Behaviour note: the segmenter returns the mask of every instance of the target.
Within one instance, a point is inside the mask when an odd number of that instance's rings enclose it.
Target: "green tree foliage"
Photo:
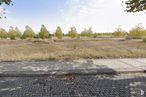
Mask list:
[[[32,38],[36,37],[35,36],[35,34],[31,27],[29,27],[28,24],[25,28],[25,30],[22,36],[23,39]]]
[[[94,34],[91,27],[88,29],[84,29],[81,33],[81,37],[93,37],[94,35]]]
[[[49,38],[49,32],[44,25],[42,25],[40,31],[39,36],[41,39],[45,39]]]
[[[62,30],[60,26],[58,26],[56,30],[55,35],[58,39],[62,39],[63,38],[63,34]]]
[[[130,12],[137,12],[146,10],[146,0],[128,0],[124,3],[126,3],[127,10],[125,11]]]
[[[10,5],[12,1],[10,0],[0,0],[0,5],[5,4]],[[5,18],[6,20],[7,17],[2,15],[6,14],[4,7],[3,9],[0,13],[1,17],[0,15],[0,19]],[[12,5],[13,5],[13,4],[12,3]]]
[[[126,36],[127,32],[126,34],[126,30],[125,32],[121,27],[120,27],[116,28],[116,30],[114,32],[114,36],[117,37],[122,37]]]
[[[137,25],[129,31],[129,36],[131,36],[133,38],[141,38],[146,37],[146,30],[143,26],[139,24],[140,25]]]
[[[68,32],[68,36],[72,38],[76,38],[78,35],[77,31],[75,27],[71,27],[70,31]]]
[[[18,27],[17,28],[16,26],[15,31],[17,35],[16,37],[19,38],[23,37],[22,36],[22,34]]]
[[[8,34],[5,29],[1,28],[0,29],[0,38],[2,39],[6,39],[8,35]]]
[[[9,4],[13,1],[11,0],[0,0],[0,6],[3,2],[4,3],[8,5],[11,5]]]
[[[18,34],[13,27],[10,27],[8,34],[9,38],[13,40],[15,40],[17,38]]]

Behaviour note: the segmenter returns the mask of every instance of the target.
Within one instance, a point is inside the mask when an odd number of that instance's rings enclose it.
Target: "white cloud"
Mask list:
[[[107,31],[112,31],[119,25],[121,25],[124,29],[128,30],[132,27],[138,23],[144,23],[145,19],[145,14],[143,13],[134,13],[136,14],[128,13],[124,12],[125,8],[125,6],[122,6],[122,1],[118,0],[68,0],[67,5],[68,3],[69,8],[66,10],[62,11],[62,16],[65,22],[64,23],[65,27],[76,26],[79,31],[81,31],[84,27],[88,27],[92,26],[96,32],[100,31],[98,32]]]
[[[63,13],[62,18],[63,16],[65,23],[63,24],[69,27],[70,26],[76,26],[79,30],[80,32],[84,27],[88,27],[93,26],[94,29],[95,27],[95,30],[100,29],[95,26],[101,24],[98,22],[103,22],[101,18],[106,17],[101,15],[105,15],[102,13],[105,13],[105,9],[106,11],[108,6],[109,8],[109,5],[110,1],[108,0],[71,0],[69,1],[67,3],[69,7],[70,8],[66,11],[62,12]]]
[[[1,5],[0,8],[0,13],[4,11],[4,9]]]
[[[79,14],[78,12],[79,16],[83,16],[80,18],[85,17],[90,15],[94,15],[100,11],[100,10],[105,8],[107,2],[104,1],[106,0],[91,0],[87,2],[86,2],[85,6],[84,4],[80,5]]]

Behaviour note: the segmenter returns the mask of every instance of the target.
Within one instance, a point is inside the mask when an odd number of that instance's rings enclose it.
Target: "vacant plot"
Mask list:
[[[13,61],[32,60],[54,60],[81,59],[90,59],[109,58],[142,58],[146,57],[146,43],[142,42],[142,40],[135,40],[107,39],[97,39],[83,40],[79,39],[71,40],[67,39],[65,40],[43,40],[45,41],[39,40],[0,40],[0,61]]]

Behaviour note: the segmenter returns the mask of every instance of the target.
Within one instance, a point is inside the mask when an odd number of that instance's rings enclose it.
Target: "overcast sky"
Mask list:
[[[80,31],[85,28],[88,27],[92,26],[93,30],[96,32],[110,32],[114,31],[116,27],[120,26],[127,31],[137,24],[142,23],[145,27],[144,23],[146,22],[146,15],[144,12],[136,13],[128,13],[124,11],[125,9],[125,5],[121,3],[124,0],[13,0],[14,5],[12,6],[4,6],[7,10],[7,19],[1,19],[0,22],[0,27],[7,29],[11,26],[18,26],[23,32],[25,25],[28,25],[32,27],[35,31],[39,31],[40,27],[42,24],[46,25],[47,29],[51,31],[53,33],[57,26],[61,26],[64,32],[67,32],[70,28],[70,27],[74,26]]]

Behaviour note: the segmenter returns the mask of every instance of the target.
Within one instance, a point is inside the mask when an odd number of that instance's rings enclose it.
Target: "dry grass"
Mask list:
[[[142,57],[142,58],[146,57],[146,43],[142,42],[142,40],[126,40],[108,39],[98,39],[94,40],[68,40],[54,41],[56,42],[49,40],[45,41],[31,40],[0,40],[0,61],[9,61],[36,60],[55,60],[74,59],[90,59],[109,58],[137,58]]]

